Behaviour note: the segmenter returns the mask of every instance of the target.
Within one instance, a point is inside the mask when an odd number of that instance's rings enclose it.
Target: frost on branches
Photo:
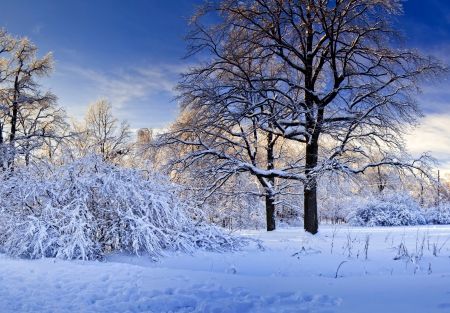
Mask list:
[[[202,223],[202,214],[178,198],[178,189],[164,176],[149,170],[124,168],[103,162],[100,156],[93,155],[61,166],[48,166],[34,171],[29,167],[22,170],[18,168],[14,175],[2,181],[0,189],[0,244],[8,255],[15,257],[25,257],[30,258],[53,257],[64,259],[101,259],[105,253],[117,250],[138,254],[146,253],[155,260],[165,255],[164,250],[191,252],[198,248],[220,251],[233,251],[247,244],[247,240],[236,238],[215,227]]]

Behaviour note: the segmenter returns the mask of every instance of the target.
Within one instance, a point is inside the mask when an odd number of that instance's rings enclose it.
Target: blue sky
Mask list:
[[[105,0],[82,0],[78,1],[60,0],[0,0],[0,25],[6,26],[9,32],[16,35],[29,37],[39,47],[42,54],[53,50],[56,71],[50,78],[43,81],[45,87],[50,88],[59,98],[60,105],[66,107],[69,113],[77,117],[82,117],[90,102],[105,96],[112,102],[116,115],[121,119],[128,119],[133,129],[150,126],[158,128],[173,120],[177,104],[171,101],[174,95],[172,88],[179,75],[193,59],[188,61],[180,60],[186,51],[184,41],[178,36],[185,34],[187,27],[186,18],[192,15],[194,8],[191,0],[160,1],[160,0],[133,1]]]
[[[29,37],[39,47],[42,54],[53,50],[56,71],[51,77],[42,81],[46,89],[50,88],[59,98],[60,105],[67,108],[69,115],[81,118],[90,103],[101,97],[107,97],[113,105],[116,116],[129,121],[133,129],[144,127],[162,128],[174,119],[177,104],[172,100],[175,94],[172,89],[181,72],[198,61],[194,58],[181,60],[185,52],[185,42],[178,36],[185,34],[188,28],[186,19],[194,12],[194,3],[200,4],[203,0],[72,0],[0,0],[0,26],[5,26],[11,34]],[[409,0],[404,3],[404,15],[399,17],[397,23],[408,37],[407,46],[416,48],[424,54],[432,54],[450,64],[450,0]],[[421,120],[422,126],[408,137],[410,150],[416,155],[421,151],[431,151],[441,162],[440,168],[450,170],[450,80],[425,86],[421,99],[422,107],[427,116]]]

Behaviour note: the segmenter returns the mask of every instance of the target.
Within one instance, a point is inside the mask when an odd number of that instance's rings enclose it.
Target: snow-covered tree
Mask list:
[[[257,196],[265,197],[266,219],[266,225],[268,232],[276,228],[275,219],[277,212],[276,205],[277,199],[292,186],[286,179],[277,179],[295,175],[296,162],[290,158],[289,149],[296,150],[293,145],[285,142],[281,137],[257,128],[258,117],[247,117],[248,111],[244,101],[252,101],[243,94],[236,94],[234,99],[222,99],[219,93],[214,101],[209,102],[219,84],[223,84],[221,88],[233,83],[225,79],[217,79],[209,85],[198,86],[195,81],[190,81],[191,77],[186,77],[186,81],[179,85],[182,94],[181,99],[182,113],[167,133],[162,134],[154,144],[162,148],[167,161],[167,165],[173,176],[193,190],[198,198],[208,199],[216,192],[229,197],[235,197],[240,199]],[[252,183],[253,187],[239,185],[237,175],[253,175],[253,180],[249,178]],[[238,102],[239,96],[246,100]],[[229,199],[228,206],[233,203]],[[269,104],[266,109],[271,109]]]
[[[423,171],[427,155],[413,161],[406,151],[403,134],[416,123],[421,114],[416,98],[421,83],[444,75],[448,71],[440,61],[430,56],[423,56],[403,45],[403,38],[393,26],[392,19],[403,11],[400,0],[300,0],[296,1],[260,0],[225,0],[218,2],[209,2],[200,7],[191,21],[192,31],[187,35],[189,56],[201,51],[210,53],[213,57],[188,70],[179,86],[182,110],[193,110],[194,119],[210,128],[178,128],[177,141],[192,148],[192,153],[179,160],[187,164],[203,158],[205,163],[225,163],[235,172],[248,171],[266,182],[266,192],[270,195],[269,185],[274,178],[300,181],[303,185],[305,230],[313,234],[318,231],[317,186],[319,178],[328,171],[339,171],[354,175],[381,166]],[[302,145],[295,160],[283,168],[259,166],[251,159],[255,156],[254,133],[260,133],[267,138],[290,140]],[[202,17],[217,13],[218,23],[211,26],[202,25]],[[218,167],[216,175],[222,175],[222,168]],[[372,155],[383,156],[374,162]],[[229,145],[223,150],[225,141]]]

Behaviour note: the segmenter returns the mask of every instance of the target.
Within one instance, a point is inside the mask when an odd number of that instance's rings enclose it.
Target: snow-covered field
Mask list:
[[[237,253],[198,252],[192,255],[174,253],[157,263],[151,262],[146,256],[138,257],[118,253],[108,256],[106,262],[61,261],[52,259],[34,260],[14,260],[0,254],[0,312],[450,312],[450,226],[350,228],[346,226],[321,226],[318,234],[312,237],[299,228],[283,229],[268,233],[264,231],[241,231],[242,235],[262,240],[265,246],[265,252],[254,243]],[[365,250],[367,236],[369,237],[366,261]]]

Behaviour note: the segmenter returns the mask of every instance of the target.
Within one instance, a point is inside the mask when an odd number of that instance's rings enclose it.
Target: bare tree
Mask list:
[[[258,171],[259,175],[269,181],[271,177],[299,180],[303,183],[304,205],[304,229],[314,235],[318,230],[317,203],[317,180],[326,171],[339,171],[356,174],[381,165],[421,170],[428,156],[424,154],[419,160],[412,160],[406,151],[403,135],[409,128],[415,126],[421,114],[416,98],[421,83],[445,74],[447,70],[440,61],[430,56],[425,56],[404,47],[402,37],[392,26],[392,19],[402,12],[401,0],[247,0],[226,0],[200,6],[191,21],[192,31],[187,35],[189,55],[205,50],[215,57],[192,69],[183,77],[181,98],[187,103],[201,102],[215,110],[218,102],[227,99],[230,112],[235,112],[233,106],[248,109],[240,111],[245,117],[256,121],[254,128],[270,134],[302,144],[304,148],[293,168]],[[218,13],[219,23],[209,27],[203,26],[200,21],[204,16]],[[184,144],[198,147],[204,142],[201,131],[196,131],[197,141],[183,140]],[[214,83],[217,79],[222,80],[225,76],[230,84],[221,88]],[[255,172],[253,168],[238,163],[237,169]],[[214,90],[209,99],[201,91],[206,84],[208,91]],[[370,157],[377,152],[384,157],[374,163]],[[215,159],[222,160],[223,155],[217,154]],[[218,125],[224,125],[224,121],[214,121]],[[241,94],[247,94],[244,100]]]
[[[73,143],[82,155],[93,151],[103,155],[104,160],[120,159],[128,154],[131,148],[131,135],[130,126],[127,121],[123,121],[119,124],[118,119],[113,115],[111,103],[106,98],[102,98],[92,103],[91,103],[86,113],[84,120],[84,124],[72,119],[72,125],[76,133],[80,136],[74,140]]]
[[[2,59],[0,65],[0,96],[2,105],[0,119],[0,144],[3,144],[3,151],[7,151],[3,156],[3,167],[13,167],[14,162],[18,155],[24,155],[25,163],[29,163],[32,151],[37,151],[49,140],[62,140],[61,131],[67,127],[65,120],[65,111],[57,106],[57,97],[49,91],[43,92],[42,87],[38,82],[39,78],[50,75],[53,70],[53,64],[52,53],[48,53],[42,58],[37,57],[38,48],[26,37],[19,39],[11,36],[3,28],[0,32],[0,52],[7,52],[8,56]]]
[[[241,198],[244,193],[265,197],[267,231],[276,229],[275,221],[277,197],[283,195],[292,186],[286,182],[286,178],[295,176],[300,177],[295,171],[298,166],[297,162],[289,158],[288,150],[294,148],[292,143],[287,143],[278,135],[258,129],[259,119],[259,112],[252,117],[250,113],[251,108],[250,103],[258,102],[258,95],[245,92],[235,87],[233,97],[224,97],[220,90],[226,89],[236,82],[223,77],[215,77],[211,80],[205,77],[202,85],[198,86],[198,76],[187,75],[185,81],[178,86],[181,93],[180,102],[182,113],[174,124],[170,126],[170,131],[160,136],[156,144],[163,146],[173,146],[168,158],[169,168],[173,175],[183,172],[181,181],[188,182],[188,186],[195,189],[199,198],[207,199],[221,188],[224,195],[224,186],[227,186],[227,194]],[[247,173],[253,175],[262,189],[235,187],[231,194],[230,189],[230,179],[241,173]],[[264,106],[264,110],[273,110],[272,102]],[[285,178],[280,180],[276,178]]]

